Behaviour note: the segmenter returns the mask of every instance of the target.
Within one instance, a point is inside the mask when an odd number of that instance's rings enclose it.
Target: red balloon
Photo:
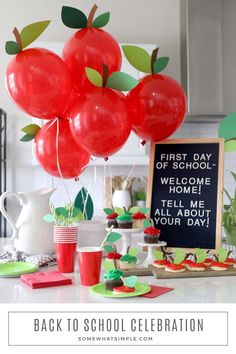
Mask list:
[[[75,118],[71,120],[71,130],[75,140],[81,144],[92,155],[100,157],[106,157],[115,153],[124,145],[129,136],[131,129],[131,124],[129,111],[126,96],[120,92],[107,88],[99,88],[94,91],[88,96],[86,101],[81,107],[80,114]]]
[[[167,76],[159,74],[149,75],[141,79],[138,85],[130,91],[127,97],[132,114],[133,126],[134,132],[141,138],[145,140],[156,141],[160,141],[168,137],[173,134],[183,121],[186,113],[186,97],[184,91],[179,83],[173,79]]]
[[[89,92],[96,87],[86,78],[85,68],[90,67],[98,71],[102,74],[102,64],[107,64],[110,74],[115,71],[119,71],[121,67],[121,53],[120,48],[117,42],[110,34],[103,30],[98,28],[84,28],[73,34],[67,41],[64,46],[62,55],[65,62],[72,74],[75,85],[79,92]]]
[[[30,115],[38,118],[49,119],[60,116],[66,109],[68,104],[68,98],[70,97],[72,89],[72,81],[70,72],[61,58],[50,50],[39,48],[30,48],[19,52],[10,62],[7,68],[6,75],[6,83],[10,95],[18,107]]]
[[[80,113],[81,109],[87,98],[89,94],[80,94],[76,91],[73,91],[73,92],[69,100],[68,106],[66,110],[61,117],[61,118],[70,119],[74,118]]]
[[[89,162],[90,158],[90,154],[86,151],[77,143],[76,143],[71,134],[68,120],[60,120],[58,129],[58,122],[55,120],[49,122],[43,126],[37,134],[35,140],[35,154],[38,161],[45,171],[52,175],[52,176],[61,177],[60,170],[62,174],[63,178],[74,178],[79,176],[83,171],[85,167]],[[58,151],[57,148],[57,131],[59,129],[58,141]],[[57,150],[58,152],[59,169],[57,162]]]

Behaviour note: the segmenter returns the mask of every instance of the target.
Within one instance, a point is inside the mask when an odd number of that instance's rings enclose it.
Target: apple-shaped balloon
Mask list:
[[[160,141],[172,135],[184,120],[186,112],[186,97],[184,91],[179,83],[172,78],[162,74],[159,74],[167,65],[169,58],[163,57],[157,58],[158,49],[154,50],[151,56],[143,49],[135,46],[122,46],[124,53],[128,61],[138,70],[149,74],[140,80],[139,84],[128,93],[128,100],[132,116],[134,132],[142,139],[155,142]]]
[[[98,87],[91,92],[80,106],[80,112],[75,118],[71,120],[71,130],[74,137],[90,154],[98,157],[102,157],[106,158],[115,153],[124,145],[129,136],[131,129],[131,121],[126,96],[117,90],[125,91],[130,89],[137,84],[137,80],[124,73],[118,72],[114,72],[108,78],[108,69],[106,65],[103,66],[103,78],[99,72],[91,68],[86,68],[88,79]]]
[[[49,173],[50,175],[67,179],[77,177],[82,173],[89,162],[90,158],[90,154],[79,144],[73,138],[70,131],[69,120],[64,120],[54,119],[56,120],[50,121],[41,128],[37,133],[35,137],[35,155],[39,163],[45,171]]]
[[[102,29],[109,21],[109,12],[103,14],[94,19],[93,20],[97,7],[98,6],[94,5],[88,17],[81,11],[75,8],[64,6],[63,5],[61,15],[63,23],[68,27],[79,29],[67,41],[63,49],[62,55],[65,62],[72,74],[76,88],[80,92],[89,92],[95,87],[87,78],[85,72],[85,67],[89,67],[93,68],[102,74],[102,65],[104,64],[108,65],[109,73],[120,70],[121,64],[121,50],[116,40],[108,33]]]
[[[61,58],[50,50],[39,48],[34,48],[24,49],[30,44],[43,32],[51,21],[42,21],[26,26],[20,33],[15,27],[13,31],[16,41],[10,41],[6,42],[6,52],[11,55],[15,55],[8,65],[6,72],[6,84],[10,95],[18,107],[28,114],[38,118],[49,119],[56,117],[61,116],[66,109],[68,104],[68,97],[70,97],[72,88],[72,81],[70,72]]]

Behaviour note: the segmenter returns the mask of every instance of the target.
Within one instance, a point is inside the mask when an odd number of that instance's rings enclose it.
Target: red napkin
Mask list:
[[[21,281],[30,287],[34,289],[41,288],[59,286],[66,285],[70,285],[72,284],[72,280],[66,277],[60,273],[56,271],[50,271],[48,272],[39,272],[21,275]]]
[[[174,290],[173,288],[161,287],[153,285],[148,285],[151,287],[151,291],[148,293],[141,296],[149,298],[154,298],[159,296],[167,292]]]

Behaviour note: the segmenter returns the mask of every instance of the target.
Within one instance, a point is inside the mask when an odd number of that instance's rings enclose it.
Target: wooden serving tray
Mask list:
[[[185,270],[185,272],[179,273],[174,273],[165,271],[165,269],[161,268],[157,268],[151,265],[150,264],[149,268],[156,279],[167,279],[186,278],[207,277],[228,276],[236,276],[236,268],[231,268],[227,270],[223,271],[215,271],[210,269],[203,271],[193,271]]]
[[[135,268],[124,270],[122,269],[123,274],[124,272],[124,276],[130,276],[134,275],[139,276],[148,276],[153,275],[153,273],[152,269],[148,268],[144,268],[142,267],[138,268],[139,267]]]

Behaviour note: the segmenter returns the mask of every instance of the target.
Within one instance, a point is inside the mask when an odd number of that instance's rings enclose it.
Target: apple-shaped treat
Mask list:
[[[171,264],[171,262],[167,260],[156,260],[153,262],[153,266],[157,268],[164,268],[169,265]]]
[[[230,267],[230,265],[223,262],[212,262],[210,266],[210,269],[217,271],[221,271],[228,270]]]
[[[234,266],[235,265],[236,267],[236,262],[233,258],[229,258],[229,257],[225,259],[224,263]]]
[[[172,263],[168,260],[167,259],[167,253],[163,250],[162,251],[158,250],[153,250],[153,255],[155,259],[152,265],[157,268],[164,268]]]
[[[124,91],[129,90],[137,84],[137,80],[124,73],[119,72],[115,72],[108,76],[108,66],[103,65],[103,75],[91,68],[86,68],[86,73],[90,81],[97,86],[88,96],[81,108],[79,113],[75,118],[71,120],[71,130],[74,137],[88,152],[95,156],[105,158],[117,152],[125,143],[129,136],[131,129],[131,120],[126,96],[118,90]]]
[[[165,269],[166,271],[176,273],[180,273],[185,271],[185,266],[184,266],[180,264],[177,264],[171,263],[167,265],[166,264]]]
[[[230,264],[226,262],[225,262],[228,257],[229,253],[226,249],[222,248],[221,248],[217,250],[217,255],[214,255],[216,261],[211,263],[210,268],[211,269],[217,271],[222,271],[227,270],[230,268]]]
[[[169,272],[180,273],[185,271],[186,269],[185,265],[182,264],[182,263],[186,257],[186,253],[181,249],[176,249],[174,259],[173,258],[173,263],[171,263],[165,266],[165,270]]]
[[[90,92],[94,87],[91,82],[87,79],[85,72],[85,67],[91,67],[101,73],[103,64],[107,64],[110,75],[114,71],[119,71],[121,66],[121,50],[116,40],[108,33],[102,29],[109,21],[109,12],[103,14],[94,19],[94,16],[97,9],[97,5],[94,5],[88,17],[81,11],[75,8],[64,6],[62,8],[61,16],[64,24],[68,27],[78,29],[67,41],[64,46],[62,55],[65,62],[72,74],[76,88],[80,92]]]
[[[35,149],[35,155],[39,163],[43,168],[47,172],[53,176],[67,178],[74,178],[79,176],[88,164],[90,160],[90,155],[80,144],[76,142],[71,134],[68,120],[53,120],[55,121],[50,121],[41,128],[36,134],[34,147]]]
[[[159,73],[165,68],[168,62],[168,57],[163,57],[157,58],[158,49],[154,50],[151,56],[143,49],[139,47],[124,45],[122,48],[127,59],[134,67],[140,71],[144,72],[148,75],[141,79],[136,87],[129,92],[128,97],[128,101],[130,106],[133,122],[133,130],[139,137],[145,141],[160,141],[168,137],[173,134],[183,121],[186,113],[186,97],[184,91],[179,83],[172,78]]]
[[[204,263],[192,262],[192,263],[186,266],[187,269],[191,271],[205,271],[207,267]]]
[[[124,294],[131,293],[135,292],[135,287],[130,287],[123,285],[125,286],[121,286],[113,288],[113,294]]]
[[[204,263],[204,262],[208,255],[209,254],[202,249],[196,247],[194,257],[195,257],[195,261],[187,260],[185,260],[185,264],[184,264],[188,270],[193,271],[205,271],[207,267]],[[182,265],[184,262],[183,260]]]
[[[71,75],[67,67],[61,58],[50,50],[39,48],[34,48],[24,49],[30,44],[46,29],[50,21],[41,21],[24,27],[20,33],[15,27],[13,31],[15,37],[15,41],[10,41],[6,42],[6,52],[11,55],[15,55],[7,66],[6,75],[6,83],[9,93],[16,105],[29,115],[43,119],[50,119],[61,116],[67,108],[68,104],[68,97],[70,97],[72,90],[72,82]]]

